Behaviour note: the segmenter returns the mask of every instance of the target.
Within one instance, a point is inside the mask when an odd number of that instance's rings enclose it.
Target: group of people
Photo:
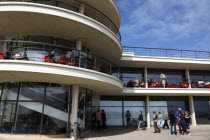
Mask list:
[[[92,127],[93,129],[96,128],[96,122],[97,124],[97,129],[100,130],[101,128],[101,122],[102,124],[102,129],[106,129],[107,128],[106,121],[107,119],[105,111],[103,109],[100,111],[101,110],[97,110],[97,112],[93,112],[92,115],[91,120],[92,118]]]
[[[179,132],[180,134],[185,135],[189,135],[190,133],[190,123],[191,117],[189,112],[181,110],[179,107],[177,112],[173,112],[175,111],[171,110],[168,116],[164,111],[162,115],[159,111],[157,115],[155,111],[154,111],[152,116],[154,125],[154,133],[161,133],[161,128],[160,130],[159,126],[162,126],[161,122],[164,121],[163,128],[164,130],[166,126],[168,130],[169,128],[168,121],[170,121],[170,133],[176,135],[178,134],[176,128],[178,124]]]
[[[145,87],[145,82],[146,81],[142,80],[139,82],[137,79],[137,78],[133,81],[134,80],[130,80],[127,84],[127,87]]]
[[[210,84],[210,83],[207,79],[205,82],[202,80],[197,81],[199,82],[192,82],[191,85],[192,88],[209,88]]]

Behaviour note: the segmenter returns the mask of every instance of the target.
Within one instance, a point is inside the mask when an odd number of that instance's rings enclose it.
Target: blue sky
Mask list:
[[[210,0],[115,0],[120,10],[121,16],[121,27],[120,29],[122,37],[122,42],[123,46],[130,46],[160,48],[173,48],[180,49],[201,50],[210,51]]]

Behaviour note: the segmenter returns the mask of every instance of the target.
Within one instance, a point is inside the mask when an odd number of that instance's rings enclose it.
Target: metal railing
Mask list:
[[[115,33],[121,42],[121,35],[118,28],[112,20],[107,16],[103,13],[97,9],[85,3],[80,1],[81,0],[68,0],[69,2],[67,3],[56,0],[0,0],[0,2],[28,2],[44,4],[58,7],[62,8],[76,12],[79,12],[79,7],[82,3],[84,6],[84,15],[89,17],[101,23],[111,30],[111,31]]]
[[[206,51],[199,51],[187,50],[171,49],[155,48],[136,47],[131,47],[123,46],[123,51],[126,52],[134,52],[136,56],[147,56],[162,57],[166,57],[179,58],[183,58],[200,59],[210,59],[210,52]]]
[[[116,68],[116,65],[115,65],[111,62],[105,59],[106,58],[99,57],[89,52],[78,50],[71,46],[67,46],[57,45],[46,43],[27,41],[22,41],[4,40],[0,40],[0,47],[1,51],[0,52],[4,54],[4,59],[19,60],[31,61],[46,62],[46,57],[46,56],[50,57],[50,56],[53,51],[53,59],[51,55],[51,57],[50,62],[48,61],[49,63],[61,64],[70,65],[83,68],[94,70],[108,74],[112,75],[112,67]],[[67,60],[63,60],[67,63],[62,63],[61,57],[65,58]],[[8,58],[7,53],[11,54],[10,58],[9,56]]]

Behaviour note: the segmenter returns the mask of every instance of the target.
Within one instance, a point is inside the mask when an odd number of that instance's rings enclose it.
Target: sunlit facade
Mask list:
[[[148,127],[154,125],[151,116],[153,111],[164,111],[168,112],[172,110],[176,111],[179,107],[190,112],[192,116],[192,125],[203,124],[210,124],[210,82],[210,72],[209,65],[210,63],[209,52],[201,52],[166,49],[123,47],[121,43],[121,37],[119,32],[120,22],[120,14],[114,0],[69,0],[65,1],[59,0],[28,1],[16,0],[0,0],[0,7],[0,77],[0,133],[5,134],[21,134],[54,135],[62,137],[67,137],[71,124],[77,122],[86,130],[92,129],[91,118],[92,113],[98,110],[104,109],[107,115],[107,125],[112,126],[126,126],[126,121],[125,114],[127,110],[131,111],[132,118],[137,118],[139,110],[143,112],[144,120],[147,121]]]

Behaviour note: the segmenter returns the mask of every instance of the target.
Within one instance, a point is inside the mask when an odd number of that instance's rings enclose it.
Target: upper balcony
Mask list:
[[[0,0],[0,2],[26,2],[43,4],[57,7],[62,8],[76,12],[84,14],[84,15],[93,19],[99,22],[108,28],[114,33],[118,36],[119,40],[121,40],[121,36],[119,31],[120,23],[119,16],[116,17],[116,11],[112,13],[111,11],[113,11],[113,8],[108,8],[112,5],[114,5],[112,0],[108,1],[101,1],[97,0],[97,3],[96,0],[91,0],[91,2],[87,1],[84,0],[84,2],[77,0],[69,0],[65,1],[61,0]],[[95,7],[99,8],[100,10],[96,9]],[[113,13],[115,13],[115,16],[113,16]],[[105,8],[103,7],[108,6]],[[115,8],[114,8],[115,10],[117,9]],[[101,9],[103,11],[100,11]],[[107,15],[108,13],[108,17]],[[87,4],[88,3],[90,4]],[[117,19],[119,20],[116,20]],[[113,21],[114,20],[116,21]]]
[[[174,69],[182,69],[203,70],[210,70],[209,63],[210,65],[210,52],[206,51],[201,51],[185,50],[171,49],[155,48],[135,47],[125,47],[124,45],[123,50],[123,54],[121,60],[122,60],[121,65],[124,66],[125,61],[128,61],[127,66],[134,67],[138,66],[139,67],[158,68],[162,68],[169,69],[167,68]]]
[[[67,46],[57,45],[46,43],[26,41],[11,41],[5,40],[0,42],[1,46],[0,47],[0,72],[0,82],[23,81],[58,83],[61,83],[70,85],[74,84],[78,84],[83,87],[91,89],[99,93],[121,92],[123,87],[122,82],[117,78],[111,75],[113,68],[114,64],[103,58],[95,55],[87,51],[82,51],[76,50],[73,45]]]
[[[41,1],[33,0],[1,0],[0,5],[0,16],[1,20],[0,25],[0,37],[3,37],[3,39],[10,39],[14,37],[28,35],[37,35],[52,36],[69,40],[82,40],[84,46],[89,46],[90,50],[99,56],[105,57],[111,61],[121,58],[122,51],[120,39],[120,35],[117,24],[105,14],[92,6],[82,2],[75,0],[64,1],[46,0]]]

